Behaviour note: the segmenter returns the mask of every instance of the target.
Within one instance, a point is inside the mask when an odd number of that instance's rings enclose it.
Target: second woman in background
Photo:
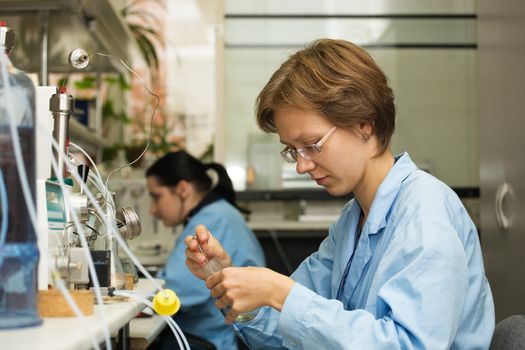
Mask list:
[[[185,266],[185,250],[184,237],[193,234],[198,224],[204,224],[211,229],[230,254],[233,266],[264,266],[264,257],[263,252],[256,238],[247,225],[235,202],[235,193],[230,179],[224,167],[216,163],[204,164],[183,150],[166,155],[155,162],[146,172],[147,185],[152,201],[150,212],[153,216],[163,221],[164,225],[169,227],[184,223],[184,231],[178,238],[174,248],[164,267],[157,276],[166,281],[166,287],[175,291],[181,300],[181,310],[173,317],[185,333],[200,337],[210,342],[218,349],[236,349],[236,338],[230,326],[224,323],[224,318],[214,306],[214,301],[203,281],[195,277]]]

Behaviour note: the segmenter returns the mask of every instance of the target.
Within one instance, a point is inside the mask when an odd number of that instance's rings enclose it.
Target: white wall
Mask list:
[[[208,145],[213,143],[218,115],[216,86],[218,77],[217,63],[220,59],[217,44],[220,39],[223,16],[222,1],[190,0],[168,0],[166,4],[166,77],[167,91],[166,99],[168,112],[185,115],[186,149],[197,156],[201,155]]]

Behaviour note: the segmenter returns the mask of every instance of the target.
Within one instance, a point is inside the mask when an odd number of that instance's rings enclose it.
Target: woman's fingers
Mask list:
[[[198,241],[198,243],[202,245],[200,246],[207,245],[208,243],[209,238],[210,240],[211,234],[209,231],[204,225],[201,224],[196,227],[195,232],[195,237]]]
[[[231,324],[240,313],[240,312],[236,311],[232,306],[232,302],[229,298],[224,297],[217,300],[216,299],[215,306],[219,309],[220,309],[223,314],[225,317],[225,323],[230,324]]]
[[[198,225],[195,230],[194,239],[195,243],[191,243],[191,246],[188,247],[193,250],[197,250],[204,254],[208,260],[217,257],[220,263],[223,267],[227,267],[231,266],[231,259],[220,243],[207,228],[203,225]]]
[[[223,270],[221,270],[217,272],[208,277],[206,281],[206,287],[211,290],[212,289],[220,282],[222,281],[224,277],[223,274]]]
[[[226,290],[226,289],[222,283],[217,283],[220,282],[220,278],[216,278],[216,281],[211,280],[212,278],[213,277],[218,276],[221,272],[214,274],[207,279],[206,282],[206,286],[210,289],[211,293],[214,298],[219,298],[225,294]]]
[[[186,258],[192,262],[196,263],[200,266],[202,266],[206,261],[206,257],[199,251],[197,243],[192,237],[193,236],[187,236],[185,239],[185,243],[187,247],[185,251]]]
[[[238,312],[234,312],[233,309],[227,315],[225,319],[225,323],[230,324],[232,324],[233,323],[235,319],[239,314]]]
[[[193,238],[195,242],[197,249],[207,255],[211,258],[216,256],[222,252],[222,246],[216,241],[211,233],[204,225],[200,224],[195,228],[195,234]]]
[[[188,249],[192,251],[198,251],[198,245],[196,241],[194,240],[194,236],[191,236],[189,235],[185,237],[184,241]]]
[[[223,309],[228,307],[228,312],[230,308],[229,306],[232,305],[233,301],[228,297],[225,295],[224,295],[220,298],[216,299],[215,304],[216,307],[220,309]]]

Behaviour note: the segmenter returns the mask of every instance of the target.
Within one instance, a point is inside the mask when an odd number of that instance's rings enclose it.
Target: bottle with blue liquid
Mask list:
[[[18,134],[22,156],[33,202],[35,194],[35,158],[34,99],[34,87],[32,82],[27,76],[12,65],[7,55],[14,44],[14,35],[11,29],[5,26],[5,22],[0,22],[0,165],[0,329],[28,327],[41,324],[36,305],[37,281],[37,269],[39,254],[34,230],[24,198],[20,180],[20,174],[17,167],[10,125],[10,113],[15,122],[15,129]]]

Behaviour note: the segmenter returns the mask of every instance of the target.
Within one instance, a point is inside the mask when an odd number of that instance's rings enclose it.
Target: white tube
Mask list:
[[[113,232],[113,236],[116,238],[118,243],[135,265],[154,285],[159,291],[162,289],[156,281],[143,266],[129,249],[127,245],[116,230],[114,226],[109,223],[110,218],[104,216],[101,208],[95,200],[91,192],[87,187],[86,189],[86,193],[100,215],[106,219],[104,222],[109,233]],[[150,127],[148,141],[143,151],[136,159],[129,163],[112,171],[106,179],[105,187],[106,191],[105,197],[107,205],[108,197],[112,200],[113,209],[115,206],[109,193],[108,186],[110,178],[115,172],[138,161],[145,153],[148,149],[151,141],[153,123],[156,112],[160,104],[160,97],[151,91],[141,76],[132,69],[121,59],[118,59],[124,67],[138,78],[142,83],[147,92],[156,99],[156,103],[154,106],[150,120]],[[58,150],[62,155],[65,160],[67,165],[71,168],[71,164],[65,155],[63,155],[63,150]],[[110,58],[114,57],[110,55],[96,52],[97,55]],[[78,175],[74,172],[70,173],[81,183],[78,179]],[[112,221],[115,218],[111,218]]]
[[[163,289],[160,285],[143,266],[136,257],[129,249],[120,235],[116,229],[115,225],[111,225],[111,224],[107,215],[102,209],[95,198],[92,192],[86,186],[85,191],[86,195],[93,205],[97,211],[100,217],[104,218],[104,222],[109,231],[116,239],[122,249],[124,250],[135,265],[152,283],[159,292]],[[73,169],[74,167],[70,160],[66,156],[63,151],[58,145],[56,141],[52,138],[52,145],[62,157],[66,164],[69,169]],[[75,178],[77,182],[82,183],[82,179],[80,177],[75,171],[71,171],[71,175]]]
[[[184,341],[185,349],[191,350],[188,343],[186,338],[182,331],[177,324],[171,317],[167,316],[163,316],[163,318],[167,323],[170,327],[174,335],[177,340],[179,347],[179,349],[183,349],[183,347],[180,340]],[[153,304],[147,299],[134,293],[121,291],[115,291],[114,294],[134,298],[140,301],[145,304],[153,310]]]
[[[81,247],[88,263],[88,270],[92,280],[94,287],[95,296],[98,304],[103,306],[103,299],[100,290],[100,286],[94,265],[83,230],[80,224],[80,221],[77,214],[74,210],[70,210],[76,230],[78,231],[81,243]],[[71,209],[71,200],[69,197],[69,193],[65,186],[61,172],[58,171],[58,164],[52,153],[51,158],[51,164],[53,169],[57,175],[58,182],[64,196],[64,200],[70,204],[69,206]],[[106,348],[111,350],[111,343],[108,323],[103,307],[100,313],[103,322],[106,326],[104,329]],[[38,125],[37,125],[36,130],[52,141],[52,145],[57,149],[59,148],[57,142],[47,134],[46,129]],[[69,161],[60,149],[62,153],[61,156]],[[73,174],[78,176],[74,171]],[[47,253],[49,257],[49,252],[47,252]]]
[[[88,263],[88,270],[91,277],[94,288],[96,298],[99,305],[103,305],[103,299],[100,290],[100,286],[92,258],[79,218],[75,210],[70,210],[75,226],[79,234],[81,245],[85,258]],[[52,154],[51,159],[51,164],[55,173],[57,176],[58,182],[64,196],[64,200],[69,203],[69,207],[72,208],[72,203],[69,197],[69,193],[65,186],[62,173],[58,171],[58,162]],[[109,329],[109,324],[105,315],[105,311],[102,307],[100,315],[101,315],[102,321],[106,326],[104,329],[105,340],[107,349],[111,350],[111,343]],[[58,145],[55,140],[52,140],[55,147],[59,149]],[[61,156],[66,160],[65,155]]]
[[[0,208],[2,208],[2,224],[0,230],[0,248],[4,245],[7,233],[8,223],[8,214],[9,210],[8,203],[7,189],[6,188],[2,170],[0,169]]]
[[[95,163],[86,151],[76,144],[70,141],[69,144],[69,145],[74,147],[80,151],[91,163],[91,164],[93,167],[97,176],[101,179],[103,179],[102,178],[98,169],[98,168]]]
[[[11,91],[11,87],[8,76],[7,69],[9,62],[3,50],[0,54],[0,64],[3,84],[6,90],[4,103],[8,116],[16,164],[20,182],[22,189],[24,198],[30,219],[32,225],[36,235],[40,234],[38,225],[36,223],[36,211],[34,202],[32,200],[26,171],[21,152],[20,142],[16,128],[16,123],[11,104],[7,97]],[[83,316],[78,307],[67,290],[60,289],[75,314],[79,317]],[[96,349],[100,349],[94,337],[90,338]],[[43,253],[49,256],[49,252],[46,248]],[[111,349],[111,343],[109,343],[109,349]],[[29,101],[27,101],[29,109]]]
[[[70,306],[77,317],[83,320],[87,323],[87,320],[67,289],[59,277],[56,284],[58,288],[62,293],[67,302]],[[91,327],[88,326],[87,328],[90,335],[90,340],[92,345],[94,349],[101,350],[95,336],[92,332]],[[108,349],[111,350],[111,347]]]

